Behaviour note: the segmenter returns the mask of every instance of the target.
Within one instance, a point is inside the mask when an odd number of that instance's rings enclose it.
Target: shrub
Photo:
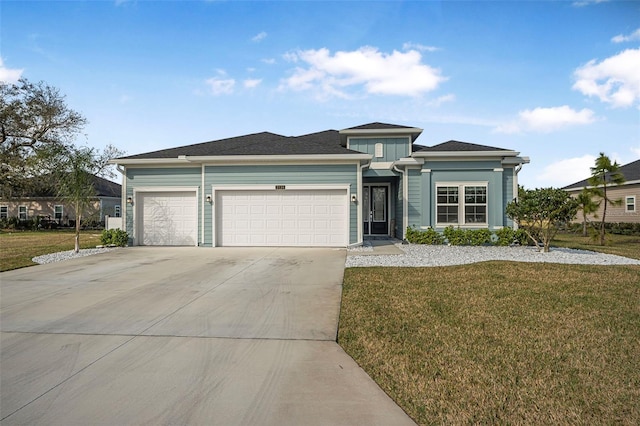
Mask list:
[[[413,227],[407,227],[406,238],[410,243],[417,244],[440,245],[444,243],[444,237],[438,232],[431,228],[424,230],[419,230]]]
[[[521,229],[515,230],[509,227],[505,227],[494,232],[497,238],[495,244],[499,246],[508,246],[514,244],[527,245],[529,241],[528,237],[525,232]]]
[[[128,236],[127,232],[119,229],[115,229],[107,230],[106,229],[102,231],[101,238],[101,243],[104,245],[114,245],[119,247],[123,247],[127,246],[128,242]]]
[[[477,246],[492,243],[492,233],[487,229],[466,229],[454,228],[453,226],[449,226],[444,229],[443,233],[449,244],[454,245],[466,245]]]

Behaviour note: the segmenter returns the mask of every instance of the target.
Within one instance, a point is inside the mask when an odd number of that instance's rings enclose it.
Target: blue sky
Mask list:
[[[405,2],[239,1],[0,1],[0,80],[11,82],[21,76],[35,82],[41,80],[62,90],[69,105],[90,120],[79,143],[100,147],[110,143],[131,154],[263,131],[292,136],[378,121],[424,128],[418,143],[429,146],[452,139],[512,149],[532,159],[520,172],[520,182],[527,187],[563,186],[586,177],[596,156],[602,151],[623,164],[640,158],[640,2],[622,1],[558,1],[508,2],[421,1]]]

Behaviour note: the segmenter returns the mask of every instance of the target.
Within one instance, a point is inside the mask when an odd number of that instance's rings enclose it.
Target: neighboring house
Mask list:
[[[614,200],[621,200],[621,205],[617,206],[607,205],[606,222],[613,223],[623,222],[630,223],[640,223],[640,206],[637,205],[640,201],[640,159],[620,167],[620,172],[624,175],[626,182],[621,185],[607,186],[607,197]],[[577,196],[583,189],[590,187],[588,178],[562,188],[573,196]],[[595,214],[601,219],[603,206],[601,205],[599,209]],[[591,220],[595,219],[593,215],[588,216]],[[597,200],[598,196],[593,199]]]
[[[43,189],[36,194],[8,199],[0,199],[0,219],[16,217],[21,220],[25,220],[37,217],[45,218],[56,221],[60,226],[68,226],[75,222],[75,209],[73,204],[61,197],[56,196],[54,189]],[[94,186],[97,194],[92,199],[90,207],[83,212],[83,219],[93,219],[101,222],[105,220],[105,216],[121,216],[122,198],[121,200],[122,189],[120,184],[95,176]]]
[[[257,246],[331,246],[342,247],[362,244],[364,239],[377,236],[404,238],[407,227],[443,229],[449,225],[471,228],[499,229],[513,224],[505,215],[505,205],[517,195],[517,172],[528,159],[511,150],[454,141],[447,142],[431,147],[413,145],[423,129],[390,124],[372,123],[339,131],[331,130],[295,137],[288,137],[266,132],[129,156],[110,161],[123,168],[123,197],[126,201],[124,215],[125,227],[135,245]]]

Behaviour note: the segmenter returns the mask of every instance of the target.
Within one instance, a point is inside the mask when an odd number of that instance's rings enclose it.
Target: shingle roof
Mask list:
[[[418,145],[414,145],[414,152],[466,152],[489,151],[509,151],[506,149],[459,141],[451,140],[450,141],[444,142],[431,147]]]
[[[399,125],[383,123],[378,122],[374,122],[345,129],[343,130],[367,130],[390,129],[413,129],[414,127]]]
[[[640,180],[640,159],[633,162],[627,164],[620,167],[620,171],[624,176],[626,181],[633,181]],[[590,186],[588,178],[564,187],[565,190],[570,189],[581,188],[585,187]]]
[[[49,175],[32,178],[34,183],[29,192],[26,192],[16,195],[21,198],[42,197],[58,197],[58,193],[57,182],[55,176]],[[121,185],[98,176],[93,176],[93,184],[96,196],[113,197],[121,197]]]

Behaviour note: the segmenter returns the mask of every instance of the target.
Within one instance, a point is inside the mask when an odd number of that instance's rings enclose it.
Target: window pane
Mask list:
[[[458,206],[437,206],[437,223],[447,223],[454,224],[458,223]]]
[[[472,205],[474,206],[465,206],[465,223],[486,223],[486,206]]]

